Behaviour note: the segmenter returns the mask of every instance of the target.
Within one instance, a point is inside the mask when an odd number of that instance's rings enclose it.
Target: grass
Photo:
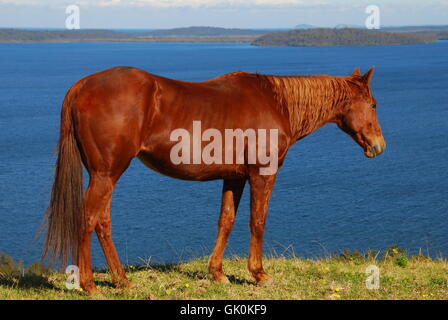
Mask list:
[[[230,285],[221,284],[211,281],[207,274],[207,257],[173,265],[145,266],[127,266],[127,276],[138,285],[131,289],[123,289],[115,288],[107,271],[95,271],[95,281],[103,296],[92,297],[79,290],[69,290],[65,288],[65,274],[50,272],[35,263],[25,270],[21,263],[16,263],[5,255],[0,257],[0,299],[146,299],[154,300],[175,299],[326,299],[338,300],[361,299],[448,299],[448,263],[441,259],[435,260],[422,255],[409,256],[398,248],[391,247],[381,260],[373,253],[345,252],[340,255],[317,260],[295,258],[264,258],[265,270],[274,277],[274,283],[268,287],[259,287],[255,285],[246,267],[246,258],[229,258],[224,260],[224,270],[231,281]],[[380,287],[376,290],[367,289],[365,283],[368,276],[365,272],[366,268],[374,263],[380,270]]]

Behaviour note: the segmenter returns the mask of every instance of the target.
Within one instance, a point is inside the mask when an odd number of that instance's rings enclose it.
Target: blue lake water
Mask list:
[[[290,246],[301,256],[318,257],[347,248],[383,250],[394,243],[414,253],[421,249],[433,256],[448,255],[448,42],[442,41],[431,45],[418,45],[363,47],[293,48],[263,48],[242,44],[161,44],[139,43],[72,43],[0,44],[0,250],[28,262],[38,259],[42,241],[32,241],[47,205],[53,177],[54,153],[57,142],[61,102],[68,88],[81,77],[117,65],[130,65],[164,76],[185,80],[199,81],[237,70],[274,74],[318,74],[347,75],[358,65],[365,71],[374,64],[373,92],[378,102],[378,115],[389,148],[377,159],[366,159],[361,149],[347,136],[334,126],[328,125],[295,145],[289,153],[284,166],[280,172],[270,205],[265,240],[265,253],[281,254]],[[138,263],[149,258],[154,262],[171,262],[210,254],[215,239],[220,202],[221,180],[203,183],[182,181],[168,178],[151,171],[135,160],[119,181],[113,198],[112,215],[114,239],[123,262]],[[249,237],[248,222],[248,189],[246,189],[226,254],[246,255]],[[97,267],[106,265],[95,236],[92,259]]]

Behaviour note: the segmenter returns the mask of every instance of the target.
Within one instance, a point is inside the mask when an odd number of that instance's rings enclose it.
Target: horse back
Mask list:
[[[76,126],[85,158],[86,166],[101,167],[105,164],[100,162],[104,157],[101,150],[124,153],[123,159],[137,156],[150,167],[162,173],[170,175],[174,168],[163,169],[169,162],[169,151],[175,142],[170,140],[170,134],[175,130],[181,128],[191,132],[193,123],[199,121],[203,130],[212,128],[222,132],[227,129],[275,129],[279,130],[281,153],[285,153],[289,143],[289,123],[276,107],[272,91],[254,74],[239,72],[224,75],[204,82],[191,82],[175,80],[151,74],[135,68],[127,67],[116,67],[92,75],[81,80],[75,85],[78,89],[72,107]],[[174,174],[182,178],[196,179],[198,167],[192,170],[179,168],[181,172]],[[204,179],[218,178],[228,172],[229,166],[222,171],[210,168],[215,176],[199,178]],[[229,170],[240,174],[245,170],[240,166],[235,166]],[[124,160],[121,166],[127,165]]]

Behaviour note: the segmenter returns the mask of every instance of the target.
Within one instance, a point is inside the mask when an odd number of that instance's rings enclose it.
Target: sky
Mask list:
[[[0,27],[31,28],[64,28],[67,16],[65,12],[67,5],[77,5],[80,10],[80,28],[91,28],[126,29],[151,29],[196,26],[212,26],[234,28],[292,28],[300,23],[323,27],[333,27],[337,25],[356,25],[363,26],[368,14],[364,12],[368,5],[377,5],[380,9],[380,22],[382,26],[423,25],[433,25],[448,24],[448,0],[78,0],[0,0]]]

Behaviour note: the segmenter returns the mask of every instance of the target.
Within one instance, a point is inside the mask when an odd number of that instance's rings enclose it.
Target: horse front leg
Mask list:
[[[258,172],[251,175],[249,179],[251,191],[250,206],[251,211],[250,216],[250,231],[251,235],[250,240],[250,249],[248,261],[248,268],[258,285],[268,285],[272,282],[271,277],[267,275],[262,266],[262,245],[266,219],[267,214],[268,204],[275,181],[276,175],[259,175]]]
[[[218,226],[218,233],[214,248],[209,263],[209,274],[217,281],[223,283],[229,283],[228,279],[225,275],[222,269],[222,261],[228,237],[232,229],[238,207],[244,188],[246,180],[244,179],[240,179],[236,180],[224,180],[222,195],[221,211]]]

